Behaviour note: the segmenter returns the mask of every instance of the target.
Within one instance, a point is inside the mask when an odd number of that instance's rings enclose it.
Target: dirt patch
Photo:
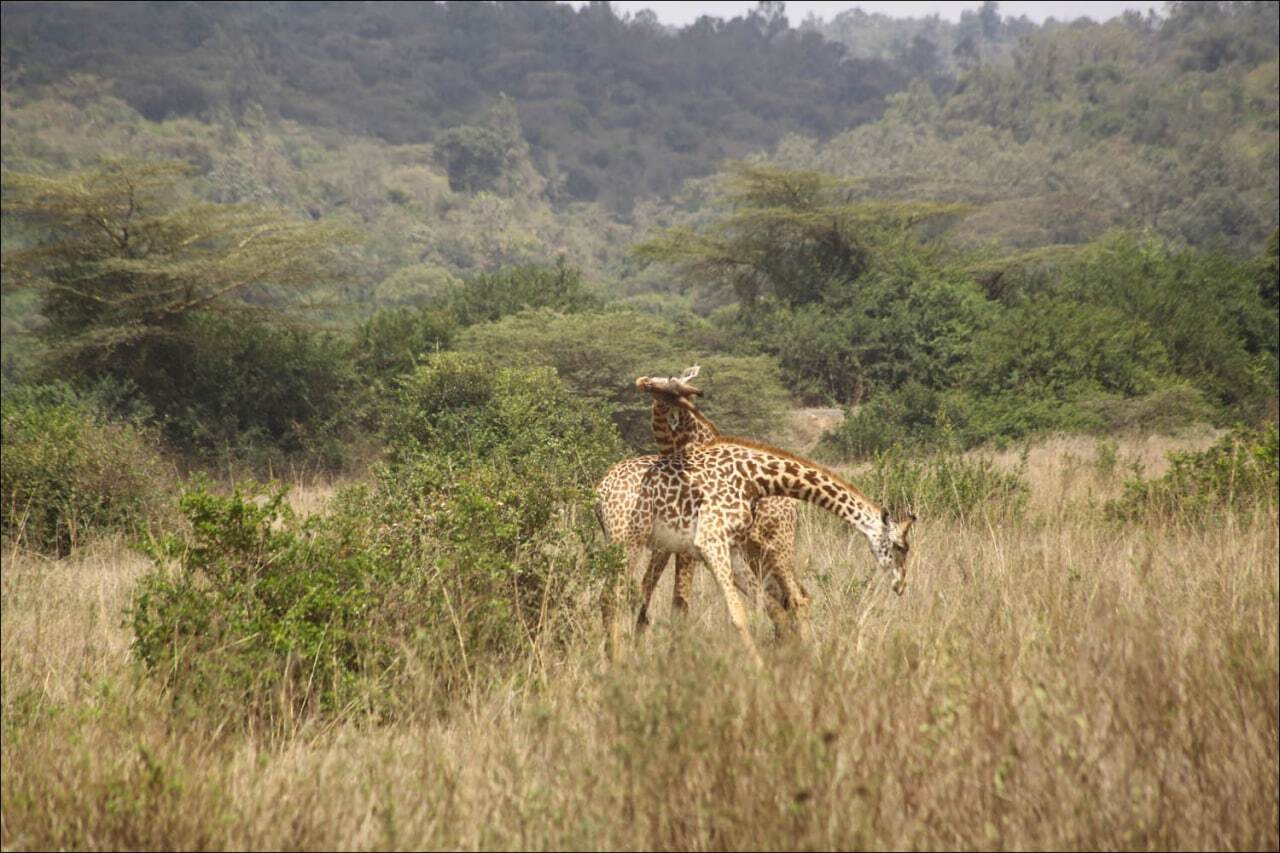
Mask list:
[[[824,434],[840,425],[845,417],[844,410],[837,408],[803,408],[789,412],[786,419],[786,430],[784,434],[787,448],[803,454],[811,452]]]

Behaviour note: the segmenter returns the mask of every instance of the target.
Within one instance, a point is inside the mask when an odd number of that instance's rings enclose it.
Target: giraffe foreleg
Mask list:
[[[811,639],[808,611],[810,599],[807,591],[795,576],[793,556],[793,551],[789,548],[771,545],[762,548],[762,567],[769,581],[768,586],[774,590],[789,615],[789,623],[788,634],[793,627],[802,641],[807,642]],[[779,630],[779,637],[784,633]]]
[[[751,659],[757,668],[763,668],[763,661],[750,635],[746,613],[737,594],[728,538],[722,531],[709,531],[705,520],[699,529],[695,542],[699,555],[712,572],[721,588],[731,620],[747,649]]]

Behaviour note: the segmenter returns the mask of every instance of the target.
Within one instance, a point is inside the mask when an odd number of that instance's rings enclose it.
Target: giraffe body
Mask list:
[[[898,523],[861,492],[824,467],[781,450],[740,438],[722,437],[660,457],[645,469],[624,533],[630,571],[637,571],[653,549],[662,548],[704,560],[719,582],[732,620],[757,664],[761,661],[746,627],[745,613],[735,591],[732,550],[749,544],[757,507],[761,498],[782,497],[804,500],[832,511],[866,536],[879,566],[892,575],[893,590],[900,595],[904,589],[908,531],[914,518]]]
[[[627,543],[630,552],[646,534],[629,529],[644,474],[657,460],[719,438],[718,428],[687,399],[702,392],[688,383],[697,373],[696,367],[680,378],[657,379],[637,378],[636,387],[652,394],[651,425],[660,456],[633,457],[615,464],[597,486],[596,513],[609,540]],[[760,521],[742,547],[734,550],[740,561],[744,558],[751,571],[734,571],[735,584],[755,600],[759,580],[765,581],[766,609],[780,637],[797,627],[802,637],[808,634],[807,612],[808,595],[794,575],[794,545],[798,505],[789,498],[765,498],[753,509]],[[671,553],[676,554],[676,574],[672,592],[672,611],[679,613],[687,612],[695,559],[680,531],[661,524],[650,535],[648,565],[643,577],[637,626],[642,629],[648,624],[648,608],[653,592],[667,566]],[[628,564],[638,564],[643,558],[629,553]]]
[[[764,582],[766,592],[765,607],[780,637],[797,628],[802,637],[808,637],[808,594],[796,577],[794,565],[794,547],[799,504],[787,497],[765,497],[752,506],[753,520],[747,540],[735,547],[735,555],[740,550],[751,570],[750,574],[734,573],[735,583],[754,600],[757,596],[757,580]],[[720,437],[719,429],[692,403],[691,398],[702,392],[687,382],[698,374],[695,366],[681,378],[657,379],[641,376],[636,382],[637,388],[652,394],[651,427],[661,457],[670,457],[707,444]],[[651,536],[654,556],[642,587],[642,602],[637,621],[641,626],[647,623],[647,608],[652,592],[668,562],[658,555],[664,550],[677,554],[677,573],[675,591],[682,591],[686,598],[692,582],[692,555],[680,538],[680,532],[659,521]],[[661,543],[668,539],[669,548]]]

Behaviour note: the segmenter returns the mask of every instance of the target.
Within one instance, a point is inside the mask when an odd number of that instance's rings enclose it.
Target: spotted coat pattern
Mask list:
[[[785,497],[765,497],[753,506],[754,520],[742,550],[751,572],[745,576],[746,588],[739,586],[753,601],[757,596],[757,580],[765,584],[765,606],[779,636],[785,636],[796,630],[806,638],[808,634],[807,612],[809,595],[795,575],[794,546],[799,505],[793,499]],[[669,456],[709,442],[721,436],[715,424],[700,411],[689,396],[664,393],[646,376],[637,380],[637,388],[652,394],[651,429],[661,456]],[[647,610],[652,594],[668,562],[667,552],[654,548],[643,582],[637,623],[640,628],[648,623]],[[672,606],[677,611],[687,611],[695,558],[688,554],[677,554]]]
[[[907,536],[913,517],[898,523],[860,491],[824,467],[781,450],[740,438],[722,437],[661,457],[646,467],[638,490],[630,504],[630,518],[620,531],[627,553],[629,577],[650,561],[650,551],[656,549],[695,556],[706,563],[719,582],[732,621],[756,664],[762,661],[747,630],[745,612],[735,590],[731,549],[744,546],[750,539],[757,503],[761,498],[781,496],[807,501],[835,513],[866,537],[879,566],[892,576],[893,590],[900,594],[905,587]]]

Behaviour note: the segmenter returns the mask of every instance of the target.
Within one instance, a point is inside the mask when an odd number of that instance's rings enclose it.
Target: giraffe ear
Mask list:
[[[904,538],[916,519],[916,515],[913,513],[908,513],[906,520],[900,523],[899,527],[900,533]]]
[[[885,528],[889,528],[891,525],[891,517],[889,512],[887,508],[882,508],[882,523]]]

